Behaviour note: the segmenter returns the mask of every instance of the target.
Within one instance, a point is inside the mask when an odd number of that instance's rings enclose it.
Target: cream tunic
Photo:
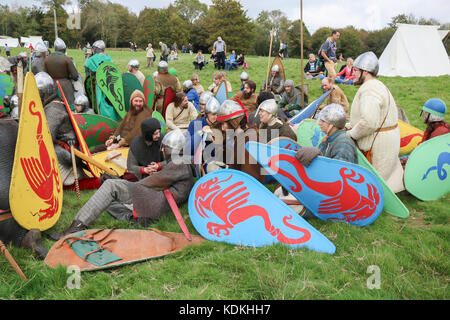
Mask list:
[[[183,109],[183,110],[179,107],[175,107],[175,103],[173,102],[167,106],[166,115],[166,122],[168,130],[173,130],[180,129],[184,133],[186,132],[189,125],[191,121],[196,119],[198,117],[198,113],[194,105],[190,102],[188,102],[188,107]]]
[[[403,169],[398,157],[400,146],[400,133],[398,127],[391,130],[379,132],[375,140],[376,131],[381,125],[386,115],[386,119],[382,127],[385,128],[395,126],[398,122],[398,114],[396,104],[393,97],[387,87],[380,81],[375,78],[364,83],[357,92],[352,103],[350,115],[350,123],[351,129],[349,132],[350,136],[356,141],[359,148],[364,151],[368,151],[375,139],[373,146],[373,166],[386,182],[393,192],[399,192],[404,190],[403,177]]]

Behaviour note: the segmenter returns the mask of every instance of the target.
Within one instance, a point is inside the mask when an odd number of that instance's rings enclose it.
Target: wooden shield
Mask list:
[[[103,62],[99,67],[96,74],[96,80],[98,85],[101,90],[112,104],[119,116],[123,119],[127,113],[125,106],[123,84],[122,80],[122,76],[118,67],[114,63],[110,62]]]
[[[418,145],[422,141],[424,132],[421,130],[405,122],[398,120],[398,124],[401,138],[400,143],[400,148],[399,155],[402,156],[410,154]]]
[[[404,180],[406,189],[417,198],[423,201],[430,201],[438,199],[450,192],[450,176],[448,171],[450,170],[450,133],[444,135],[438,136],[421,143],[410,155],[405,167]]]
[[[168,105],[173,102],[175,97],[175,93],[171,87],[167,87],[169,88],[166,88],[164,97],[163,106],[163,111],[162,115],[165,120],[165,116],[166,110]]]
[[[118,173],[118,176],[122,176],[126,171],[127,170],[126,165],[126,160],[128,156],[129,149],[128,147],[126,148],[121,148],[115,149],[125,159],[124,165],[118,165],[119,162],[115,161],[115,159],[108,160],[108,155],[111,154],[112,150],[105,151],[97,153],[95,153],[92,157],[93,159],[107,167],[112,169]]]
[[[276,56],[272,63],[270,70],[276,65],[280,66],[279,67],[279,74],[285,79],[286,79],[284,67],[282,62],[280,58]]]
[[[35,228],[43,231],[52,227],[59,219],[62,207],[63,195],[63,186],[51,135],[48,126],[36,82],[33,74],[29,71],[26,75],[20,117],[18,136],[17,140],[9,194],[10,206],[13,217],[22,227],[29,230]]]
[[[143,89],[146,100],[145,102],[148,107],[153,110],[154,96],[154,89],[155,83],[154,78],[150,75],[146,77],[144,83],[144,87]]]
[[[130,73],[125,73],[123,74],[122,75],[122,81],[123,85],[124,97],[125,107],[126,111],[129,111],[130,107],[130,98],[132,93],[136,90],[138,90],[144,93],[144,89],[135,75]]]
[[[238,245],[258,247],[272,245],[278,243],[289,246],[295,249],[305,247],[311,250],[332,254],[336,251],[334,244],[280,200],[263,185],[251,176],[240,171],[228,169],[212,171],[197,181],[193,188],[188,201],[189,216],[196,230],[205,238],[212,241],[218,241]]]

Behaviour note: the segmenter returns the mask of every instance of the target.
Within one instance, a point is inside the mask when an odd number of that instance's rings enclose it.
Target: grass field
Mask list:
[[[315,253],[305,249],[293,250],[281,245],[262,248],[243,247],[208,241],[167,257],[105,271],[82,273],[80,289],[69,289],[66,282],[70,276],[63,267],[51,269],[25,249],[9,248],[12,254],[29,279],[22,282],[4,258],[0,256],[0,299],[178,299],[305,299],[450,299],[448,288],[450,278],[449,243],[450,234],[449,221],[450,195],[434,202],[422,202],[410,195],[399,195],[410,211],[409,219],[398,219],[384,212],[371,226],[360,228],[341,223],[326,223],[317,219],[311,220],[311,224],[335,244],[337,252],[333,255]],[[390,89],[397,103],[404,108],[411,123],[421,129],[426,128],[419,116],[420,108],[427,99],[437,97],[443,99],[450,108],[450,76],[433,78],[380,78]],[[92,195],[94,191],[82,191],[81,200],[77,199],[74,192],[65,192],[62,215],[52,231],[62,230],[70,224],[79,209]],[[140,62],[142,71],[145,75],[152,74],[157,68],[146,69],[145,53],[114,50],[107,50],[124,73],[129,60],[136,57]],[[260,86],[266,74],[267,58],[248,56],[249,76]],[[170,67],[175,67],[181,82],[190,78],[194,71],[192,63],[194,56],[185,53],[178,61],[168,63]],[[287,76],[299,85],[301,77],[300,59],[285,59],[284,64]],[[115,220],[105,213],[90,227],[95,228],[105,227],[132,228],[131,224]],[[165,231],[181,232],[173,215],[169,214],[151,227]],[[381,276],[380,289],[368,289],[368,278],[373,274],[367,271],[370,266],[378,266]],[[201,85],[207,88],[212,82],[213,67],[210,65],[199,73]],[[307,80],[310,90],[310,101],[321,95],[320,80]],[[84,58],[80,50],[69,50],[68,55],[73,57],[80,73],[84,75],[83,64]],[[239,77],[241,70],[226,73],[235,92],[240,86]],[[341,85],[351,104],[358,87]],[[187,204],[180,208],[191,233],[198,234],[189,220]],[[54,242],[44,239],[44,245],[49,249]],[[17,54],[20,50],[14,49],[12,53]]]

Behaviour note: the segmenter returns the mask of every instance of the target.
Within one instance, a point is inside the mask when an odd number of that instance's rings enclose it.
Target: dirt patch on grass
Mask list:
[[[402,219],[394,217],[397,222],[402,223],[406,226],[412,227],[415,228],[419,228],[430,229],[433,224],[425,220],[425,212],[416,210],[412,209],[414,210],[410,210],[410,216],[406,219]]]

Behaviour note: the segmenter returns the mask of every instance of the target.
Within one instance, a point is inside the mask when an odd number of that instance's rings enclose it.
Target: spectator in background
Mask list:
[[[178,60],[177,53],[173,50],[172,50],[169,56],[168,60],[171,61]]]
[[[246,65],[245,61],[245,57],[243,53],[241,53],[238,57],[236,61],[237,62],[237,66],[238,68],[242,67]]]
[[[336,30],[333,30],[331,36],[325,41],[321,47],[320,52],[319,50],[320,57],[324,62],[326,68],[328,72],[328,76],[334,80],[336,76],[336,72],[337,60],[336,56],[337,46],[336,42],[340,37],[340,32]]]
[[[218,65],[218,69],[220,70],[225,68],[226,50],[226,45],[225,40],[224,42],[220,36],[219,35],[216,42],[214,42],[213,47],[215,50],[217,55]]]
[[[152,67],[153,67],[153,64],[155,56],[153,48],[151,43],[149,43],[147,48],[146,49],[147,64],[147,68]]]
[[[231,71],[233,68],[237,67],[238,63],[236,61],[236,55],[235,50],[232,50],[232,52],[229,56],[229,60],[228,58],[225,62],[225,70]]]
[[[5,43],[4,49],[5,49],[6,56],[9,57],[10,57],[10,50],[9,46]]]
[[[214,63],[214,65],[217,70],[218,66],[218,61],[217,54],[215,49],[213,49],[211,53],[211,55],[209,61],[210,62]]]
[[[161,48],[161,54],[160,61],[166,61],[166,62],[168,61],[167,58],[169,54],[169,50],[166,44],[162,42],[159,42],[159,44]]]
[[[335,83],[341,83],[351,85],[353,84],[354,75],[353,60],[352,58],[348,58],[346,62],[346,66],[337,74],[336,73]]]
[[[304,69],[305,75],[305,79],[316,79],[320,77],[323,73],[320,69],[319,62],[315,55],[311,52],[309,55],[309,60],[307,64],[305,65]]]
[[[198,52],[193,63],[196,70],[202,70],[202,69],[206,64],[207,63],[203,54],[202,55],[202,50],[198,50]]]

